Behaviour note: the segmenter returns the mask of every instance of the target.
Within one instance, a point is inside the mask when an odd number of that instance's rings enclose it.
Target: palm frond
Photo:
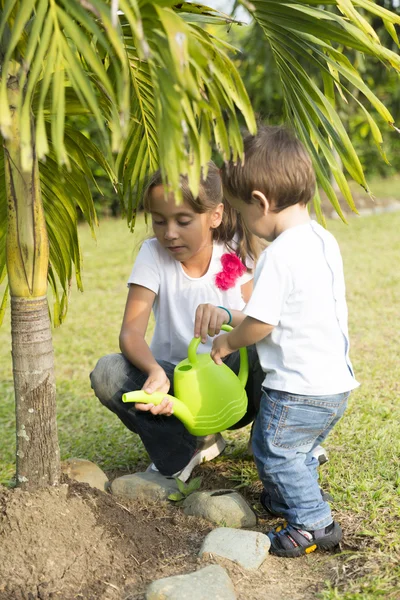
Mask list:
[[[26,0],[20,3],[14,3],[11,11],[5,8],[1,16],[0,31],[3,35],[0,41],[4,45],[6,31],[7,35],[6,49],[2,63],[2,76],[0,84],[0,127],[2,135],[6,138],[10,135],[10,111],[7,100],[7,87],[10,76],[15,77],[23,91],[18,108],[22,150],[22,162],[24,170],[29,170],[32,164],[31,115],[32,102],[34,95],[39,97],[35,115],[37,124],[35,141],[40,158],[44,157],[49,149],[43,107],[50,97],[52,118],[51,143],[59,164],[67,164],[68,158],[64,142],[64,118],[66,107],[66,91],[71,86],[81,104],[90,111],[104,137],[108,136],[106,121],[112,134],[112,146],[115,152],[126,133],[129,116],[130,91],[129,82],[129,71],[121,28],[113,28],[108,3],[101,0],[93,0],[90,5],[97,18],[77,0],[62,0],[56,3],[45,0]],[[117,81],[112,83],[109,74],[109,66],[119,73]],[[141,42],[132,27],[129,34],[134,38],[136,48],[141,48]],[[24,48],[19,44],[24,31],[27,37]],[[99,48],[107,57],[107,61],[99,59]],[[106,103],[108,110],[106,114],[103,109]]]
[[[146,175],[159,163],[165,179],[179,198],[179,188],[180,174],[188,174],[192,193],[197,194],[201,168],[209,158],[211,152],[209,148],[213,139],[224,158],[241,155],[242,143],[236,110],[241,112],[249,129],[255,132],[255,122],[252,109],[245,89],[233,63],[225,52],[225,46],[197,25],[197,17],[204,15],[225,24],[227,17],[200,5],[180,4],[178,10],[179,14],[163,3],[143,2],[141,8],[143,30],[150,49],[146,62],[135,59],[134,43],[125,36],[130,62],[133,93],[132,98],[132,122],[128,139],[118,159],[118,172],[124,186],[124,195],[130,198],[133,192],[136,199],[128,201],[128,221]],[[131,147],[137,141],[137,148]]]
[[[55,153],[50,150],[49,154],[39,166],[43,204],[45,212],[50,249],[49,281],[53,297],[53,323],[58,326],[66,316],[69,292],[74,274],[78,289],[83,291],[81,272],[82,263],[78,232],[78,209],[90,227],[94,238],[98,222],[89,183],[95,183],[88,158],[93,160],[105,170],[117,189],[116,180],[112,168],[96,145],[74,128],[66,126],[65,131],[65,145],[68,156],[69,169],[64,166],[60,168],[57,163]]]
[[[286,120],[294,126],[312,156],[319,182],[340,216],[344,219],[334,190],[330,182],[329,173],[333,174],[341,192],[352,210],[356,210],[349,187],[336,157],[336,152],[348,174],[364,188],[368,189],[363,169],[337,110],[341,103],[354,96],[355,91],[365,97],[363,102],[357,100],[373,132],[373,138],[381,153],[382,136],[378,124],[364,105],[368,102],[390,128],[394,126],[394,120],[390,112],[364,81],[360,73],[346,56],[346,52],[360,52],[367,57],[381,61],[385,66],[400,71],[400,59],[398,54],[383,46],[364,14],[369,12],[381,18],[397,44],[394,26],[400,24],[400,17],[368,0],[340,0],[329,2],[329,10],[313,0],[300,0],[288,3],[263,0],[254,0],[252,16],[262,29],[273,55],[281,83],[284,101]],[[323,85],[318,85],[316,73]],[[319,201],[317,197],[316,209]]]
[[[109,176],[117,189],[116,178],[111,167],[100,150],[86,136],[67,125],[64,135],[64,142],[68,157],[69,169],[65,166],[59,167],[55,153],[51,146],[45,161],[40,162],[39,167],[42,199],[44,207],[50,254],[48,279],[53,299],[52,317],[54,325],[60,325],[67,313],[69,293],[74,276],[79,290],[83,290],[81,271],[82,263],[80,246],[78,236],[78,210],[89,225],[94,238],[98,222],[89,183],[94,181],[89,158],[99,164]],[[6,254],[7,208],[5,188],[0,185],[0,283],[6,276]],[[4,176],[4,155],[0,152],[0,178]],[[9,294],[6,288],[5,297]]]
[[[195,193],[204,156],[205,138],[211,144],[213,136],[224,157],[240,155],[242,147],[236,111],[242,112],[248,128],[255,132],[255,121],[247,94],[232,62],[225,53],[226,46],[201,29],[197,24],[207,21],[222,23],[232,22],[231,18],[217,11],[197,4],[183,3],[176,7],[173,1],[158,2],[127,0],[119,0],[120,13],[112,17],[109,0],[93,0],[85,4],[78,0],[25,0],[21,3],[11,3],[11,11],[5,8],[1,16],[0,28],[12,33],[3,62],[3,75],[0,84],[0,103],[6,108],[0,112],[0,131],[5,138],[10,134],[10,114],[7,99],[7,77],[14,76],[23,89],[18,110],[21,137],[23,170],[29,170],[32,163],[32,131],[35,131],[35,142],[39,158],[44,158],[52,147],[59,165],[69,166],[64,131],[65,116],[68,112],[71,92],[75,95],[74,106],[79,105],[94,117],[106,145],[111,131],[111,150],[124,155],[123,184],[138,191],[145,176],[159,162],[166,180],[176,192],[179,187],[179,174],[188,174],[191,187]],[[133,125],[136,117],[145,136],[133,151],[127,151],[127,140],[138,140],[138,128]],[[19,44],[23,30],[27,37],[23,47]],[[49,116],[52,124],[49,136],[46,121]],[[34,110],[35,130],[31,127],[32,109]],[[140,168],[128,162],[136,162],[140,157]],[[145,92],[146,84],[152,90]]]
[[[149,173],[154,172],[158,165],[158,136],[157,132],[154,99],[154,92],[148,64],[138,60],[135,54],[130,53],[131,78],[132,86],[131,111],[131,121],[128,136],[121,149],[116,161],[116,170],[121,187],[128,224],[134,227],[137,203],[141,195],[144,183]]]

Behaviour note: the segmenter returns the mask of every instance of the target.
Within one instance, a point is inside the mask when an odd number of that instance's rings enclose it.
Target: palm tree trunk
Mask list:
[[[4,143],[8,214],[7,245],[7,267],[11,298],[12,354],[16,409],[17,455],[17,485],[30,490],[39,487],[58,484],[60,475],[60,462],[56,418],[56,396],[51,328],[47,302],[47,277],[49,257],[48,239],[41,197],[38,164],[34,144],[32,143],[33,166],[31,172],[22,171],[20,134],[16,117],[20,90],[17,79],[11,76],[8,81],[8,93],[10,108],[12,112],[12,134]]]

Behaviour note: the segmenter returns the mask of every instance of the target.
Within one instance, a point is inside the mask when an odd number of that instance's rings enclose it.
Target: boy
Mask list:
[[[280,127],[266,127],[244,140],[245,159],[242,164],[227,163],[221,171],[226,199],[241,215],[251,232],[271,243],[261,255],[256,267],[254,291],[244,310],[242,322],[230,333],[215,338],[211,355],[216,363],[240,347],[256,343],[261,365],[265,375],[261,405],[254,427],[252,446],[257,469],[264,488],[260,501],[270,513],[284,517],[286,522],[269,534],[272,553],[279,556],[294,557],[322,548],[332,548],[342,539],[340,524],[333,521],[329,504],[323,498],[318,483],[317,468],[318,462],[312,454],[344,413],[350,391],[358,386],[348,355],[349,347],[343,266],[339,249],[334,237],[309,217],[307,206],[315,192],[315,177],[311,161],[303,145],[287,129]]]

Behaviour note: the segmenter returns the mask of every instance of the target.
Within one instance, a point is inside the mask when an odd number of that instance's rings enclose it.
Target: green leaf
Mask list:
[[[187,485],[183,482],[177,477],[175,477],[175,480],[177,484],[179,490],[181,494],[186,495]]]
[[[202,481],[202,477],[197,477],[192,479],[191,479],[187,485],[186,494],[187,495],[199,489],[201,486]]]
[[[174,492],[176,493],[171,493],[168,497],[169,500],[176,502],[178,502],[184,499],[184,495],[178,492]]]
[[[5,289],[0,307],[0,326],[2,325],[8,302],[9,296],[9,288],[8,283]]]
[[[322,226],[326,228],[326,226],[327,226],[325,217],[322,211],[320,194],[318,189],[317,188],[313,199],[313,204],[317,219],[317,220]]]
[[[56,57],[56,61],[57,67],[53,76],[53,86],[52,90],[53,94],[53,105],[51,125],[52,139],[54,148],[59,164],[69,164],[65,148],[64,141],[65,111],[65,98],[64,91],[65,83],[64,64],[61,52],[59,51]]]
[[[6,0],[5,4],[2,10],[2,16],[0,24],[0,40],[2,38],[6,24],[14,8],[17,3],[17,0]]]

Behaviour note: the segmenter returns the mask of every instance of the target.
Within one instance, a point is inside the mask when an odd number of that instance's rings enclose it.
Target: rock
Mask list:
[[[105,492],[105,487],[108,482],[108,479],[104,472],[94,463],[84,459],[73,458],[65,460],[61,464],[61,471],[70,478],[79,482],[86,483],[93,487]]]
[[[228,559],[239,564],[242,568],[253,570],[258,569],[267,557],[270,546],[270,541],[267,536],[259,532],[240,530],[229,528],[218,528],[209,533],[206,537],[200,550],[199,556],[210,554]]]
[[[189,574],[170,577],[161,579],[151,583],[146,592],[146,600],[189,600],[211,600],[235,600],[236,596],[233,584],[226,571],[221,567],[217,565],[211,565]]]
[[[201,517],[218,525],[237,528],[246,527],[248,528],[256,526],[256,515],[248,504],[240,494],[233,490],[218,490],[214,491],[206,491],[196,492],[187,497],[183,504],[185,515],[192,515]]]
[[[166,477],[156,472],[140,472],[123,476],[115,479],[111,485],[111,490],[113,494],[126,497],[132,499],[149,499],[157,501],[160,500],[166,500],[170,494],[178,491],[177,483],[173,477]]]

